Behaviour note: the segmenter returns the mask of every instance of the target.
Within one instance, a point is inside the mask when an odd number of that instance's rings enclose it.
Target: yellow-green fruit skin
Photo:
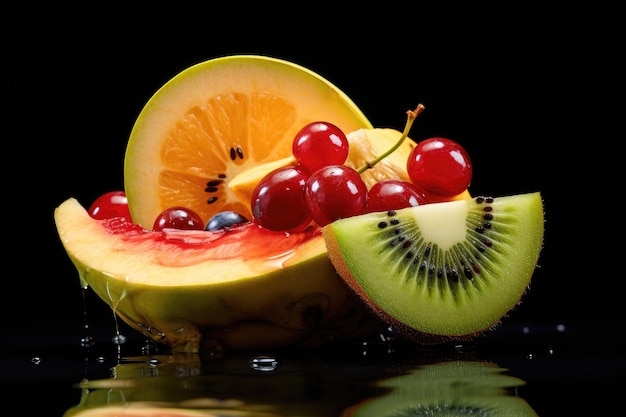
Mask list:
[[[112,308],[113,312],[132,327],[155,340],[171,347],[173,351],[197,352],[203,349],[224,350],[241,350],[287,346],[306,348],[319,346],[333,340],[355,337],[372,331],[378,324],[365,312],[336,273],[327,256],[322,235],[298,246],[297,262],[281,264],[277,261],[274,267],[236,258],[219,261],[212,260],[174,267],[159,264],[159,257],[164,255],[138,245],[130,245],[118,235],[107,233],[100,222],[91,218],[77,200],[69,198],[55,210],[55,219],[59,236],[69,257],[78,271],[81,285],[92,290]]]
[[[492,328],[518,303],[527,290],[536,267],[543,244],[544,224],[543,200],[539,192],[494,198],[492,204],[480,205],[475,198],[427,205],[398,210],[394,220],[416,229],[429,241],[434,243],[429,249],[412,247],[422,257],[418,264],[406,260],[409,245],[407,241],[391,243],[395,237],[381,234],[380,224],[391,220],[386,212],[374,213],[339,220],[324,227],[323,231],[329,256],[336,269],[345,281],[374,312],[402,332],[420,341],[434,343],[452,340],[465,340]],[[472,248],[467,250],[478,260],[480,273],[475,273],[472,279],[459,279],[460,284],[455,286],[445,279],[436,279],[436,273],[429,275],[417,272],[419,264],[430,256],[455,258],[463,250],[457,245],[471,233],[477,247],[489,240],[492,245],[482,253]],[[493,220],[487,221],[484,216],[495,212]],[[482,279],[482,270],[492,278]],[[473,232],[483,227],[483,232]],[[499,275],[493,271],[503,271]]]

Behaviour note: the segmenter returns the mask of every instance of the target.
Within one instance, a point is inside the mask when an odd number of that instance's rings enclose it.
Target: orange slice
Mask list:
[[[181,205],[196,210],[206,222],[213,214],[223,210],[233,210],[251,218],[248,207],[229,189],[228,182],[238,174],[253,167],[290,156],[293,137],[307,123],[317,120],[324,120],[335,124],[347,133],[362,128],[372,128],[371,123],[348,96],[325,78],[302,66],[276,58],[254,55],[234,55],[209,60],[195,65],[179,73],[159,89],[149,100],[139,115],[130,135],[124,161],[124,183],[132,219],[149,230],[160,212],[172,206]]]

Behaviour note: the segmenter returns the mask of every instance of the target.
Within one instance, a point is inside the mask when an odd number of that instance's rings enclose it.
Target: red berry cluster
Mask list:
[[[260,225],[271,230],[291,232],[303,230],[313,221],[322,226],[337,218],[352,216],[363,212],[366,204],[367,188],[358,172],[344,164],[348,156],[349,146],[346,136],[340,128],[328,122],[318,121],[307,124],[295,136],[292,147],[292,152],[296,160],[295,164],[281,167],[270,172],[258,183],[253,192],[251,200],[251,208],[254,220]]]
[[[461,193],[468,188],[473,173],[469,155],[457,142],[444,138],[430,138],[420,142],[412,151],[407,162],[407,171],[411,180],[389,179],[378,182],[368,189],[360,174],[371,167],[399,146],[406,136],[414,118],[424,109],[421,105],[414,111],[408,112],[409,119],[400,142],[386,154],[368,163],[363,168],[355,169],[345,165],[349,150],[349,144],[345,134],[336,125],[318,120],[305,126],[295,136],[292,147],[296,163],[270,171],[254,189],[251,201],[252,215],[258,224],[270,230],[290,232],[303,230],[312,222],[322,227],[336,220],[370,212],[398,209],[445,200]]]
[[[193,210],[182,206],[175,206],[166,209],[159,214],[154,222],[152,230],[159,231],[169,228],[183,230],[202,230],[213,231],[240,224],[249,222],[249,220],[242,215],[238,213],[230,211],[224,211],[216,214],[204,224],[203,220],[199,214]],[[93,218],[101,220],[117,217],[124,217],[128,222],[132,222],[131,216],[126,195],[124,191],[112,191],[99,196],[92,204],[88,210],[89,215]]]
[[[254,220],[259,226],[275,231],[294,232],[303,230],[312,223],[322,227],[336,220],[370,212],[394,210],[440,201],[444,201],[465,191],[469,186],[472,174],[472,166],[468,154],[463,147],[453,140],[435,137],[423,140],[412,150],[406,166],[410,181],[398,179],[387,179],[376,183],[368,190],[360,174],[373,166],[396,149],[407,136],[413,121],[424,107],[420,105],[413,111],[409,111],[407,125],[398,143],[385,153],[361,168],[355,169],[345,165],[349,152],[349,142],[341,129],[329,122],[318,121],[307,124],[296,135],[291,146],[295,163],[274,170],[264,176],[254,189],[251,200],[251,207]],[[196,212],[188,208],[176,206],[166,209],[155,219],[153,230],[159,231],[168,228],[195,230],[215,230],[249,222],[243,215],[232,212],[219,212],[205,223]],[[93,203],[88,211],[93,218],[102,219],[121,216],[132,222],[124,191],[115,191],[104,194]]]

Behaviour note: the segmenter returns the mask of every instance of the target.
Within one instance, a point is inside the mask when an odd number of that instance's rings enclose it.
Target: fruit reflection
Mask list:
[[[511,393],[509,389],[526,384],[522,379],[502,374],[506,370],[488,362],[452,361],[423,366],[404,375],[379,382],[377,386],[389,388],[389,392],[379,397],[366,400],[345,410],[340,417],[399,416],[438,416],[490,416],[494,415],[519,416],[538,416],[525,400]]]
[[[113,368],[111,379],[87,381],[81,383],[82,394],[80,403],[67,411],[63,417],[162,416],[176,417],[205,415],[266,417],[291,416],[368,416],[497,415],[536,416],[535,412],[526,401],[514,393],[513,389],[526,384],[522,379],[504,374],[506,370],[491,362],[455,359],[423,365],[408,364],[408,370],[389,361],[362,362],[321,356],[310,357],[271,355],[240,355],[208,359],[194,354],[131,357]]]

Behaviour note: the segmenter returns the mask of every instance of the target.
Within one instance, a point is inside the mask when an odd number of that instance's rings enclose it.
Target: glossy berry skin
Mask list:
[[[127,198],[124,191],[112,191],[104,194],[97,198],[88,209],[88,212],[91,217],[95,219],[102,220],[117,217],[124,217],[127,221],[132,222],[131,216],[129,211]]]
[[[367,212],[372,212],[394,210],[422,205],[429,203],[425,193],[412,183],[398,179],[387,179],[378,182],[371,187],[368,193],[368,199]]]
[[[306,203],[313,221],[322,227],[336,220],[361,214],[366,210],[368,190],[359,173],[352,168],[342,165],[328,165],[312,173],[306,183],[305,189]]]
[[[179,206],[175,206],[165,210],[158,215],[153,226],[153,230],[158,231],[168,228],[183,230],[204,230],[204,223],[200,216],[194,211],[188,208]]]
[[[311,221],[306,206],[304,188],[308,175],[307,171],[298,165],[288,165],[274,170],[266,175],[256,186],[251,197],[251,208],[255,222],[262,227],[275,231],[293,232],[303,230]]]
[[[205,231],[215,231],[232,227],[240,224],[244,224],[250,221],[245,217],[239,213],[232,211],[223,211],[217,213],[208,220],[205,227]]]
[[[456,142],[446,138],[434,137],[420,141],[412,151],[407,162],[407,171],[412,183],[427,193],[443,197],[448,197],[460,194],[469,187],[472,176],[472,165],[468,154],[464,148]]]
[[[295,136],[292,147],[292,152],[297,162],[307,169],[311,173],[322,167],[329,165],[342,164],[346,161],[349,151],[349,144],[345,134],[341,129],[331,123],[320,121],[306,124]]]

